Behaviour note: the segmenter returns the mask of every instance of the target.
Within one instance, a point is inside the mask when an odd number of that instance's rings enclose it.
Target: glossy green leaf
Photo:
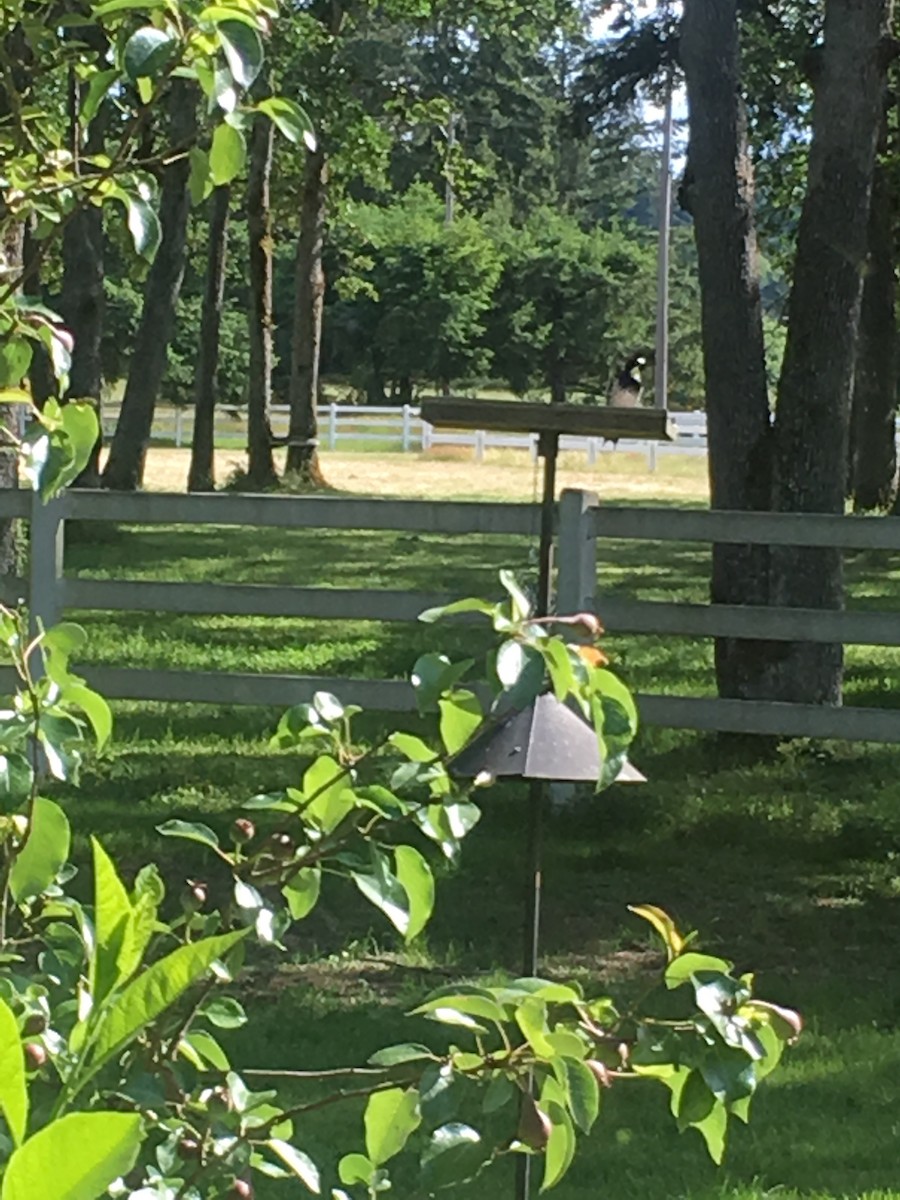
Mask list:
[[[0,1109],[16,1145],[21,1144],[25,1137],[29,1106],[29,1099],[26,1081],[24,1053],[15,1016],[5,1002],[0,998]]]
[[[395,866],[396,876],[407,897],[409,918],[405,935],[407,942],[417,936],[426,925],[433,911],[435,895],[434,877],[427,862],[420,852],[410,845],[398,845],[395,850]]]
[[[33,767],[25,754],[8,750],[0,753],[0,810],[9,811],[25,800],[31,791],[33,779]]]
[[[417,707],[422,714],[432,710],[443,692],[452,689],[455,685],[467,672],[473,664],[473,659],[466,659],[454,664],[443,654],[429,653],[419,657],[413,667],[410,678],[415,691]]]
[[[554,637],[546,641],[542,646],[542,650],[555,696],[558,700],[563,701],[572,693],[577,690],[577,682],[575,676],[574,668],[568,648],[562,640]]]
[[[192,1029],[184,1040],[188,1042],[196,1054],[216,1069],[227,1073],[231,1066],[229,1059],[218,1042],[208,1031],[200,1029]]]
[[[148,1024],[173,1005],[190,986],[205,975],[214,961],[223,956],[245,936],[245,929],[182,946],[149,967],[132,981],[110,1004],[101,1022],[96,1039],[92,1044],[86,1072],[78,1080],[83,1085],[111,1058],[118,1053]]]
[[[229,184],[243,171],[246,161],[246,144],[243,132],[224,122],[215,127],[209,154],[209,167],[211,180],[215,186],[223,186]]]
[[[303,791],[307,798],[315,796],[304,810],[304,817],[318,824],[327,833],[331,832],[354,807],[355,801],[347,773],[335,759],[328,755],[322,755],[314,761],[304,774]]]
[[[574,1157],[576,1140],[573,1124],[562,1102],[542,1097],[541,1108],[547,1113],[552,1125],[544,1155],[544,1173],[540,1190],[544,1192],[556,1185],[563,1177],[568,1170]]]
[[[177,50],[178,44],[176,37],[170,32],[153,26],[144,26],[133,33],[126,43],[123,52],[123,67],[128,78],[134,82],[141,78],[154,79],[161,75],[170,64]]]
[[[391,1159],[403,1149],[409,1137],[421,1122],[418,1093],[415,1089],[393,1088],[371,1094],[366,1105],[364,1119],[366,1152],[372,1163],[379,1166]]]
[[[239,1001],[232,997],[223,996],[214,998],[203,1005],[198,1014],[216,1027],[224,1029],[232,1029],[239,1028],[246,1024],[248,1019],[245,1010]]]
[[[534,646],[507,640],[501,647],[501,654],[506,649],[507,660],[503,665],[503,675],[500,682],[505,678],[510,680],[509,684],[504,684],[503,690],[495,701],[495,707],[498,712],[518,711],[527,707],[543,689],[545,680],[546,668],[544,657]],[[498,653],[498,675],[500,667],[500,657]]]
[[[27,338],[9,338],[0,344],[0,388],[4,389],[18,387],[26,374],[30,365],[33,353],[32,343]]]
[[[302,920],[312,911],[318,901],[321,884],[321,869],[317,867],[302,868],[293,875],[289,881],[282,889],[282,894],[286,900],[291,917],[295,920]]]
[[[415,1061],[434,1059],[435,1055],[428,1047],[418,1043],[403,1043],[383,1048],[378,1051],[367,1060],[370,1065],[389,1067]]]
[[[67,703],[77,706],[89,721],[94,732],[98,750],[103,749],[108,742],[112,732],[112,713],[109,705],[101,695],[84,684],[66,684],[64,698]]]
[[[448,754],[455,754],[465,746],[482,722],[483,716],[481,705],[476,695],[468,690],[455,690],[448,696],[439,700],[441,739]]]
[[[215,849],[219,849],[219,842],[218,835],[210,828],[203,823],[193,822],[188,822],[178,819],[170,819],[157,827],[157,832],[163,836],[180,838],[186,840],[194,841]]]
[[[284,97],[273,97],[262,100],[257,107],[259,111],[265,113],[283,136],[294,144],[303,143],[310,152],[316,150],[316,140],[311,120],[305,111],[293,101]]]
[[[132,904],[113,863],[98,840],[91,837],[94,872],[94,914],[95,942],[91,963],[91,989],[95,1004],[101,1002],[120,980],[119,961],[125,939],[129,935]]]
[[[127,224],[136,252],[148,261],[152,261],[160,245],[162,233],[158,217],[150,203],[139,195],[129,195],[126,202]]]
[[[517,623],[531,615],[531,603],[511,572],[503,568],[499,573],[500,581],[510,597],[512,609],[512,620]]]
[[[432,623],[447,616],[469,613],[477,613],[493,617],[497,607],[477,598],[465,598],[446,605],[425,610],[419,614],[418,620],[425,623]]]
[[[665,983],[670,990],[691,981],[694,974],[699,971],[710,971],[727,973],[731,967],[730,963],[720,958],[689,951],[680,955],[671,961],[665,971]]]
[[[366,872],[353,872],[352,877],[357,887],[366,898],[383,912],[399,932],[405,936],[409,928],[410,917],[408,896],[404,887],[390,870],[388,860],[382,851],[373,848],[370,869]]]
[[[122,12],[131,10],[152,11],[166,8],[166,0],[105,0],[100,4],[94,6],[93,13],[95,17],[102,18]]]
[[[416,762],[432,762],[437,756],[433,748],[418,736],[402,732],[395,732],[389,736],[388,741],[391,745],[411,761]]]
[[[638,712],[633,696],[625,684],[612,672],[604,668],[600,668],[590,671],[591,684],[594,690],[620,707],[626,717],[626,728],[623,736],[633,739],[637,732],[638,726]]]
[[[114,1112],[70,1113],[49,1123],[15,1151],[8,1163],[0,1196],[4,1200],[97,1200],[113,1181],[127,1174],[135,1163],[142,1138],[142,1121],[139,1115]]]
[[[421,1159],[423,1184],[432,1192],[464,1181],[476,1175],[489,1156],[489,1151],[483,1146],[480,1134],[469,1125],[458,1122],[450,1122],[435,1129]]]
[[[289,1143],[277,1138],[272,1138],[267,1141],[266,1145],[312,1193],[317,1195],[321,1192],[319,1171],[310,1157]]]
[[[353,1153],[343,1156],[338,1165],[338,1172],[341,1182],[348,1186],[356,1184],[368,1186],[374,1178],[375,1170],[375,1165],[363,1155],[358,1153]]]
[[[663,941],[670,962],[681,954],[686,944],[686,940],[679,932],[672,918],[662,909],[653,905],[645,904],[643,905],[628,905],[629,911],[649,922]]]
[[[26,843],[14,860],[10,876],[10,887],[14,899],[19,902],[39,896],[53,881],[69,855],[71,835],[68,819],[62,809],[56,803],[39,796],[34,803],[31,825]]]
[[[710,1157],[716,1165],[720,1165],[723,1160],[727,1130],[728,1114],[723,1103],[715,1102],[704,1117],[691,1123],[701,1134],[705,1142]]]
[[[517,1007],[515,1014],[517,1024],[536,1055],[543,1058],[552,1059],[555,1055],[554,1046],[546,1039],[549,1031],[546,1006],[543,1001],[533,997],[526,1000]]]
[[[502,1007],[492,995],[483,991],[462,991],[452,986],[440,991],[412,1010],[414,1015],[434,1015],[443,1020],[438,1014],[450,1011],[485,1020],[502,1023],[506,1020],[506,1015]]]
[[[119,79],[119,71],[114,68],[106,70],[91,72],[81,103],[80,119],[84,126],[89,125],[98,111],[101,105],[108,95],[113,85]]]
[[[218,34],[227,63],[235,82],[244,88],[249,88],[257,77],[262,67],[264,58],[263,46],[259,35],[254,28],[238,20],[229,20],[218,23]]]
[[[599,1114],[600,1100],[599,1084],[593,1072],[580,1060],[566,1057],[559,1060],[560,1068],[558,1076],[565,1089],[569,1107],[575,1125],[585,1133],[589,1133]]]
[[[188,182],[188,187],[192,204],[196,206],[202,203],[210,194],[213,188],[209,156],[207,152],[196,146],[189,151],[190,172]]]
[[[757,1080],[754,1063],[743,1050],[729,1047],[721,1047],[708,1053],[699,1067],[705,1083],[716,1099],[729,1106],[736,1102],[751,1097],[756,1088]]]

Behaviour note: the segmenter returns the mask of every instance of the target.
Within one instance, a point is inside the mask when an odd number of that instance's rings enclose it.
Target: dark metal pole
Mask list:
[[[523,975],[529,977],[537,974],[539,950],[542,873],[542,838],[546,783],[541,780],[531,780],[529,787],[529,812],[525,883],[525,902],[526,918],[524,932]],[[554,532],[556,473],[559,439],[558,432],[541,433],[537,451],[544,461],[538,568],[538,579],[534,616],[548,616],[550,608],[552,555]],[[523,1154],[517,1162],[516,1193],[517,1200],[528,1200],[531,1188],[531,1157]]]
[[[547,616],[550,608],[551,576],[551,567],[554,532],[556,473],[559,439],[559,434],[555,432],[539,434],[538,453],[544,460],[539,549],[539,567],[537,591],[535,607],[535,615],[541,617]]]

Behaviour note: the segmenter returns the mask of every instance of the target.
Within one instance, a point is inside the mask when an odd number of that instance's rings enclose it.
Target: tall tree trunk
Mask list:
[[[32,344],[32,357],[28,373],[28,380],[32,401],[37,408],[42,410],[47,400],[57,395],[59,390],[50,355],[45,345],[35,340]],[[44,298],[44,290],[42,285],[40,264],[40,244],[33,236],[33,220],[25,228],[23,238],[23,263],[36,263],[28,273],[28,292],[37,297]]]
[[[289,398],[290,414],[287,471],[314,485],[325,484],[319,463],[317,443],[318,429],[317,408],[325,279],[322,257],[326,216],[327,165],[324,151],[319,147],[307,156],[301,204],[301,226],[297,245],[295,299]]]
[[[894,227],[897,208],[887,162],[881,157],[874,171],[868,231],[868,257],[864,279],[851,412],[850,490],[855,511],[886,509],[893,498],[897,468],[895,420],[897,412],[897,349]],[[882,154],[888,152],[885,138]]]
[[[165,170],[161,189],[160,206],[161,243],[146,280],[141,316],[129,367],[128,379],[118,422],[103,475],[103,486],[117,490],[134,490],[141,484],[147,447],[149,443],[155,406],[167,363],[168,346],[172,335],[185,264],[190,199],[188,188],[190,165],[186,154],[173,161]],[[197,122],[195,87],[189,81],[178,78],[172,81],[168,102],[170,139],[173,146],[184,148],[190,145],[196,136]]]
[[[101,355],[104,301],[103,220],[102,209],[88,206],[75,215],[64,231],[62,248],[63,276],[60,311],[74,339],[73,353],[66,399],[92,401],[99,412],[103,379]],[[97,440],[88,463],[75,482],[76,486],[98,487],[100,483],[100,462],[102,437]]]
[[[737,0],[684,0],[680,55],[686,76],[690,117],[690,142],[686,176],[680,199],[693,216],[701,289],[701,330],[706,389],[711,507],[722,510],[766,510],[771,499],[771,427],[767,387],[753,201],[753,179],[740,81],[740,52]],[[714,545],[712,554],[711,601],[718,604],[767,604],[769,584],[767,548],[742,545]],[[720,696],[751,699],[767,695],[767,645],[745,640],[717,639],[714,654]]]
[[[0,287],[4,287],[21,274],[23,262],[24,227],[6,220],[5,202],[0,192]],[[18,575],[19,561],[19,522],[12,520],[1,520],[0,525],[0,581]],[[16,488],[18,484],[18,459],[14,450],[5,445],[0,445],[0,489]],[[0,414],[0,428],[7,429],[11,434],[19,435],[18,422],[18,407],[14,405],[3,405]],[[2,91],[0,91],[0,114],[4,107]]]
[[[272,280],[272,248],[270,182],[273,145],[273,129],[271,121],[263,115],[257,115],[252,129],[246,202],[249,248],[249,307],[248,466],[248,484],[261,490],[273,486],[277,481],[272,449],[272,435],[270,417],[273,355]]]
[[[893,0],[828,0],[826,5],[821,74],[816,83],[807,187],[799,226],[786,346],[778,392],[774,486],[775,507],[778,511],[840,513],[844,510],[850,397],[854,367],[876,142],[880,123],[887,61],[886,34]],[[843,607],[843,573],[841,550],[778,547],[771,554],[773,603],[795,607]],[[841,703],[843,646],[788,642],[775,667],[773,699],[813,703]]]
[[[229,186],[223,185],[214,189],[210,198],[207,269],[202,307],[199,350],[195,394],[195,407],[191,459],[188,478],[188,491],[212,491],[215,487],[214,456],[214,423],[217,394],[218,361],[221,321],[224,300],[228,221],[231,191]]]

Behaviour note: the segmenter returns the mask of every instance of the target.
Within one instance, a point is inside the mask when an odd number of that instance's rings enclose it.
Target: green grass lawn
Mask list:
[[[660,729],[640,733],[634,756],[650,781],[583,801],[551,818],[547,841],[545,935],[547,972],[576,976],[592,990],[640,988],[653,961],[644,927],[626,912],[627,903],[656,902],[702,933],[704,947],[732,955],[743,969],[756,969],[760,993],[803,1009],[809,1028],[774,1083],[761,1089],[750,1129],[738,1128],[721,1171],[707,1163],[698,1134],[677,1135],[653,1086],[612,1089],[599,1128],[556,1193],[563,1200],[886,1200],[900,1200],[900,756],[894,748],[839,744],[760,747]],[[274,1068],[353,1063],[390,1041],[416,1039],[429,1031],[402,1015],[415,999],[456,972],[472,976],[517,967],[520,935],[522,796],[508,786],[483,795],[484,819],[468,840],[460,871],[441,880],[435,917],[419,944],[407,949],[354,895],[339,887],[326,893],[321,911],[294,931],[286,959],[259,963],[252,981],[254,1025],[232,1041],[236,1062]],[[215,868],[198,864],[199,848],[156,840],[153,827],[170,816],[198,817],[222,828],[243,798],[293,781],[302,764],[266,745],[276,712],[120,703],[114,749],[85,772],[82,791],[63,795],[78,824],[81,853],[88,831],[98,832],[132,867],[156,856],[173,883]],[[527,539],[405,537],[391,534],[122,527],[93,542],[78,530],[67,551],[68,572],[101,577],[412,588],[418,590],[492,594],[499,565],[532,570],[532,546]],[[474,632],[417,625],[80,613],[91,634],[91,661],[117,665],[401,676],[427,647],[471,653]],[[609,543],[602,548],[601,593],[702,601],[709,550],[695,546]],[[642,690],[712,692],[711,648],[703,641],[622,637],[611,642],[628,680]],[[896,704],[897,652],[858,648],[849,651],[848,698],[855,703]],[[296,1139],[326,1167],[360,1143],[359,1110],[335,1108],[311,1115]],[[885,555],[857,555],[847,563],[853,605],[900,608],[899,564]],[[511,1194],[510,1180],[499,1173],[451,1195],[486,1200]],[[286,1200],[296,1189],[262,1181],[260,1200]],[[411,1176],[400,1176],[394,1195],[419,1200]],[[382,718],[367,716],[364,733],[374,737]]]

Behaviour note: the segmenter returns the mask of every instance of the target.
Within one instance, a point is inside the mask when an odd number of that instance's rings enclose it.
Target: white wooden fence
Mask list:
[[[78,579],[64,576],[62,555],[66,520],[344,530],[395,530],[457,537],[472,534],[535,536],[538,511],[530,504],[483,503],[217,494],[185,496],[155,493],[117,494],[76,490],[45,507],[23,491],[0,491],[0,517],[20,517],[31,520],[31,551],[28,578],[2,581],[6,601],[29,600],[33,616],[51,624],[67,609],[287,616],[339,621],[354,619],[413,621],[421,610],[452,598],[444,595],[364,589]],[[601,563],[598,582],[598,545],[604,538],[836,547],[900,552],[900,521],[890,518],[709,512],[692,510],[600,507],[593,493],[571,490],[562,493],[557,520],[557,608],[561,613],[595,607],[611,633],[657,634],[900,646],[898,614],[639,601],[603,596]],[[349,701],[380,710],[414,709],[412,690],[404,681],[221,672],[84,667],[86,677],[112,698],[228,704],[285,705],[310,699],[314,691],[327,687]],[[854,707],[839,708],[651,694],[638,697],[645,723],[688,729],[900,742],[900,710]]]
[[[465,430],[438,430],[421,419],[420,411],[416,406],[388,407],[348,406],[329,404],[319,408],[320,443],[331,451],[343,446],[351,449],[363,443],[408,452],[424,452],[436,446],[446,445],[471,448],[476,461],[482,462],[486,449],[509,448],[528,450],[534,460],[537,456],[537,435]],[[562,437],[561,450],[585,454],[589,465],[595,464],[602,450],[616,450],[643,453],[649,470],[656,471],[658,457],[671,454],[706,455],[706,417],[704,412],[686,412],[673,415],[678,434],[676,442],[663,444],[627,439],[614,443],[599,438]],[[151,436],[153,441],[171,443],[179,448],[190,445],[193,432],[193,409],[157,407]],[[230,439],[237,448],[246,443],[246,409],[224,407],[216,411],[215,438],[217,444],[226,446]],[[283,437],[288,433],[288,406],[274,406],[271,410],[273,434]],[[102,415],[104,434],[108,438],[114,433],[119,410],[105,406]]]

